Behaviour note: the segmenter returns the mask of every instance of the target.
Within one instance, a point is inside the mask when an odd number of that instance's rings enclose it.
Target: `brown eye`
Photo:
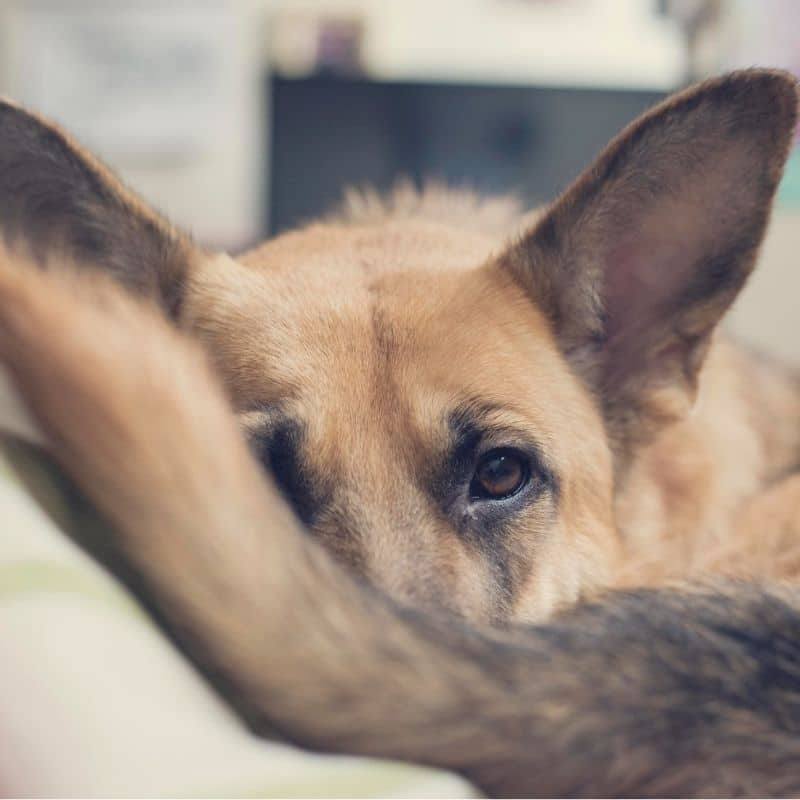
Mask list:
[[[515,450],[508,448],[490,450],[481,459],[476,469],[470,488],[470,495],[475,499],[491,499],[495,500],[509,497],[519,491],[526,482],[529,474],[528,462],[522,454]]]

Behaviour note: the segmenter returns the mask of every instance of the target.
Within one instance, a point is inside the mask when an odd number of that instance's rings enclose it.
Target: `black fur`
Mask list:
[[[303,427],[299,422],[286,418],[281,418],[265,432],[251,434],[251,443],[261,461],[272,475],[285,498],[303,523],[309,526],[313,525],[329,504],[329,495],[320,488],[326,483],[311,475],[307,466],[302,459]]]

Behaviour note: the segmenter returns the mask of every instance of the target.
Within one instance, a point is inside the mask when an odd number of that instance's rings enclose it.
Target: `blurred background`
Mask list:
[[[800,2],[789,0],[191,0],[0,0],[0,91],[58,120],[123,175],[124,180],[206,244],[235,252],[332,207],[348,184],[368,184],[387,189],[399,176],[432,177],[494,193],[515,191],[532,204],[548,200],[574,178],[615,132],[658,98],[692,81],[738,66],[763,65],[786,67],[800,75]],[[759,271],[729,320],[736,333],[768,351],[800,363],[797,304],[800,286],[794,255],[800,247],[800,149],[790,161]]]

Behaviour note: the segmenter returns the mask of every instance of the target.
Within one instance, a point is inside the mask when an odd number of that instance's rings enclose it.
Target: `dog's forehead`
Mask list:
[[[290,399],[303,401],[308,416],[324,417],[333,407],[341,422],[343,408],[374,407],[379,398],[388,408],[401,402],[426,408],[428,417],[440,415],[459,398],[474,397],[507,405],[513,397],[549,395],[549,388],[564,380],[564,368],[544,318],[511,279],[490,264],[491,240],[428,224],[391,225],[343,229],[326,225],[281,237],[243,257],[240,263],[222,260],[208,268],[194,286],[186,309],[190,324],[205,338],[239,408],[246,409]],[[531,393],[532,376],[544,386],[544,392]]]

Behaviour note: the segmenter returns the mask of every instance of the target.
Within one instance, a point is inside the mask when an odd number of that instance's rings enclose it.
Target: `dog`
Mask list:
[[[413,760],[459,770],[491,794],[793,793],[800,789],[797,653],[800,646],[800,596],[788,585],[796,572],[798,397],[796,378],[714,335],[717,326],[753,268],[797,118],[797,84],[785,73],[751,69],[715,79],[672,97],[630,125],[558,200],[501,244],[496,206],[440,195],[363,200],[339,217],[282,236],[239,258],[203,252],[125,189],[104,167],[55,126],[9,103],[0,107],[0,226],[6,246],[0,283],[0,353],[59,461],[120,532],[115,543],[137,587],[176,638],[258,731],[269,728],[313,746]],[[729,583],[677,590],[652,587],[706,573],[757,578],[760,585]],[[527,628],[591,597],[601,598],[545,625]]]

